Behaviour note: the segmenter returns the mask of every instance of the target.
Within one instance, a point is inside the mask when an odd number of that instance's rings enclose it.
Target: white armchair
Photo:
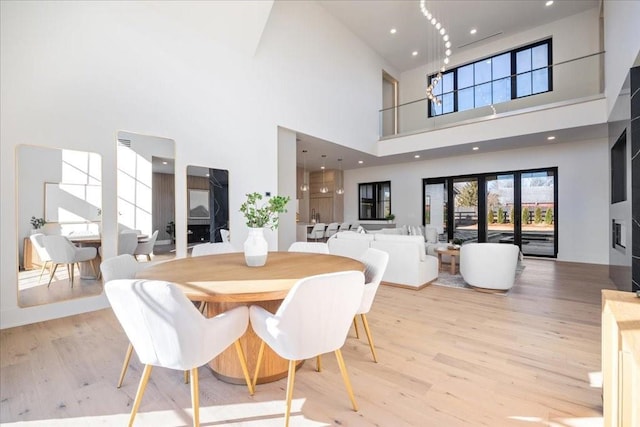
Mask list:
[[[482,290],[492,292],[507,292],[514,284],[516,271],[519,255],[519,250],[518,246],[512,244],[492,243],[470,243],[462,245],[460,252],[460,272],[466,283],[478,290]]]

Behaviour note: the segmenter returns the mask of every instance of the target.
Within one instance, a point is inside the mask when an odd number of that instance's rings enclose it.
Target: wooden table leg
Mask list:
[[[245,380],[236,350],[232,345],[210,362],[209,365],[216,377],[225,382],[246,385]],[[288,376],[288,361],[280,357],[266,345],[258,377],[257,384],[272,382]],[[239,340],[247,360],[248,370],[252,376],[257,362],[257,357],[261,341],[249,324],[246,332]],[[235,303],[207,302],[207,317],[211,317],[241,305],[247,304]],[[271,312],[275,313],[283,300],[256,302],[251,304],[259,305]],[[302,361],[298,363],[298,368],[302,365]]]
[[[456,273],[456,255],[451,254],[450,257],[450,273],[451,275],[455,275]]]
[[[441,271],[443,269],[442,264],[443,254],[440,252],[438,252],[438,261],[439,271]]]

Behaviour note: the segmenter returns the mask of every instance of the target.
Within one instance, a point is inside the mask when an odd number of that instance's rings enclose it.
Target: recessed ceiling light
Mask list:
[[[550,6],[555,2],[552,0],[548,0],[545,4],[545,6]]]
[[[415,156],[413,157],[417,159],[421,157],[420,156],[419,154],[415,154],[417,155],[413,155]]]
[[[552,141],[550,140],[555,140],[556,137],[554,136],[549,136],[548,135],[547,140]]]
[[[474,151],[480,150],[478,149],[480,148],[476,146],[472,148]]]
[[[208,172],[207,174],[204,175],[207,177],[209,177],[210,176]]]
[[[325,166],[321,166],[320,169],[323,170],[325,169]]]
[[[397,31],[396,28],[392,28],[390,31],[390,34],[396,34]]]
[[[167,161],[163,161],[162,163],[163,165],[167,165],[169,163]]]
[[[361,160],[360,161],[359,159],[358,164],[362,164],[365,162]]]
[[[472,28],[470,31],[470,35],[471,33],[472,35],[477,33],[477,29],[476,28]]]
[[[412,56],[417,56],[418,55],[418,51],[413,51],[412,54]]]

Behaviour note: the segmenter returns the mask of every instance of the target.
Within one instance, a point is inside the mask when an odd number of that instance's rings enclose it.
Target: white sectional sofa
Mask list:
[[[339,232],[328,240],[330,254],[345,256],[360,260],[367,248],[372,247],[387,252],[389,256],[389,262],[382,280],[385,282],[413,289],[421,289],[429,284],[438,277],[438,258],[425,254],[424,238],[420,236],[398,235],[385,233],[363,234],[352,232]]]

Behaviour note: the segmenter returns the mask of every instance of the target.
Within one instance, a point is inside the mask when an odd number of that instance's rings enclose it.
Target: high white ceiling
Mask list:
[[[473,0],[438,0],[426,2],[426,7],[446,29],[452,43],[452,50],[456,52],[502,37],[564,18],[599,6],[600,0],[556,0],[551,6],[545,6],[546,0],[491,0],[487,1]],[[427,60],[426,49],[435,45],[432,40],[435,35],[433,27],[421,13],[419,0],[330,1],[332,0],[318,1],[323,7],[385,59],[400,72],[408,70],[424,64]],[[469,34],[472,28],[478,29],[475,35]],[[394,34],[390,34],[391,27],[398,31]],[[418,51],[418,56],[412,56],[412,51]]]
[[[434,36],[434,30],[420,11],[420,0],[339,0],[323,0],[318,2],[331,14],[380,55],[399,72],[423,65],[428,61],[426,49],[434,46],[434,42],[428,38]],[[454,53],[530,28],[535,27],[600,6],[600,0],[557,0],[550,6],[545,6],[546,0],[438,0],[426,2],[426,7],[445,27],[452,42]],[[413,156],[420,153],[422,160],[470,153],[470,147],[460,146],[428,152],[382,157],[372,156],[303,134],[298,134],[298,164],[302,166],[301,149],[308,149],[307,170],[318,170],[322,164],[321,154],[327,154],[326,168],[338,168],[337,158],[343,158],[343,169],[417,161]],[[542,135],[525,135],[518,140],[482,142],[483,152],[519,147],[546,144],[546,138]],[[606,137],[606,128],[595,129],[591,127],[586,129],[556,132],[556,143],[574,141],[586,135],[593,137],[594,131]],[[475,35],[470,34],[471,27],[478,29]],[[397,30],[395,34],[390,33],[391,27]],[[418,51],[418,56],[412,56],[412,51]],[[358,164],[358,160],[364,160],[363,164]]]

